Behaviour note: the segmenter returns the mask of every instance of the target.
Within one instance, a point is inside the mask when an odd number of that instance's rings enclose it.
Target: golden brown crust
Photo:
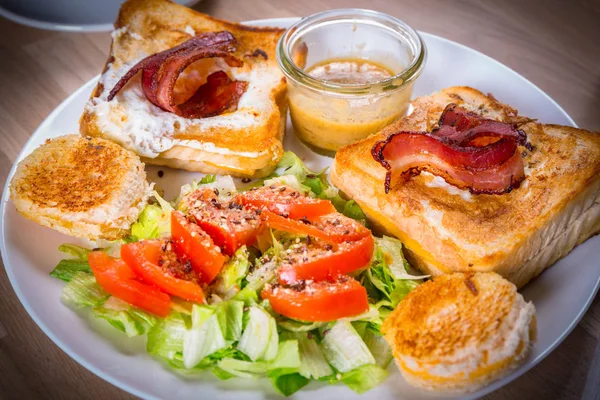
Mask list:
[[[20,164],[19,170],[11,184],[12,192],[19,196],[25,196],[32,202],[44,207],[53,207],[66,212],[75,212],[84,211],[102,204],[115,193],[124,175],[127,171],[121,168],[116,168],[115,162],[127,158],[131,154],[114,143],[96,138],[79,139],[78,137],[66,136],[47,141],[34,156],[36,162],[24,162]]]
[[[19,163],[10,185],[11,198],[19,212],[28,218],[72,236],[83,237],[94,240],[99,238],[114,240],[126,235],[130,224],[137,219],[138,214],[145,205],[150,190],[147,182],[143,164],[136,155],[114,143],[100,138],[82,137],[78,135],[68,135],[48,140]]]
[[[495,273],[456,273],[439,276],[421,285],[408,294],[384,322],[381,329],[392,350],[398,366],[405,378],[412,384],[430,389],[472,391],[499,377],[518,365],[525,357],[535,336],[535,307],[530,303],[526,303],[514,285]]]
[[[228,30],[234,35],[238,43],[234,55],[243,61],[245,65],[238,70],[251,71],[262,66],[277,67],[275,46],[284,30],[280,28],[264,27],[252,27],[217,19],[165,0],[129,0],[123,4],[115,24],[115,29],[127,28],[127,30],[113,39],[109,58],[102,73],[106,72],[110,63],[117,67],[138,59],[140,54],[153,54],[175,46],[190,38],[189,28],[196,33]],[[286,102],[280,100],[285,98],[286,86],[285,79],[281,78],[277,86],[264,88],[270,91],[269,98],[275,106],[270,113],[251,126],[241,129],[234,126],[213,126],[200,128],[196,125],[189,125],[182,129],[176,128],[173,137],[179,140],[187,140],[214,144],[216,148],[226,149],[239,153],[254,153],[270,149],[271,155],[259,169],[274,168],[282,151],[282,132],[280,128],[281,120],[285,121]],[[86,109],[80,120],[80,130],[83,135],[110,138],[100,127],[95,114]],[[92,93],[92,98],[100,96],[105,88],[99,83]],[[203,151],[197,152],[196,165],[203,166]],[[157,160],[157,164],[169,164],[169,160],[163,155],[163,160]],[[193,162],[188,169],[206,172],[202,167],[196,169]],[[123,111],[125,118],[127,114],[126,106]],[[152,158],[147,161],[153,163]],[[228,170],[221,170],[223,174]]]
[[[470,346],[477,347],[489,340],[489,336],[495,334],[500,321],[504,320],[512,308],[517,288],[496,274],[455,273],[439,276],[425,283],[407,295],[396,309],[386,319],[382,327],[382,332],[388,340],[393,340],[395,351],[399,354],[418,358],[445,357]],[[453,312],[444,312],[451,308]]]
[[[371,217],[403,232],[429,254],[433,260],[427,260],[408,244],[409,256],[419,268],[434,275],[454,271],[495,271],[514,281],[519,288],[549,265],[530,265],[526,271],[521,270],[522,266],[535,257],[551,240],[576,223],[578,216],[597,203],[593,199],[599,198],[600,172],[600,135],[577,128],[539,124],[517,114],[516,110],[471,88],[452,87],[430,96],[418,98],[413,103],[415,110],[410,116],[401,119],[377,134],[338,151],[332,170],[332,182],[361,204],[382,215],[377,216],[371,211]],[[432,176],[421,175],[393,189],[387,196],[384,191],[385,170],[370,157],[370,150],[377,141],[398,130],[425,130],[431,128],[448,102],[453,102],[487,117],[520,124],[534,147],[532,152],[525,151],[526,178],[521,187],[503,195],[471,195],[436,185]],[[600,227],[588,226],[581,230],[577,243],[585,240]],[[554,262],[557,257],[549,256],[545,262]],[[572,246],[565,251],[560,250],[563,257]]]

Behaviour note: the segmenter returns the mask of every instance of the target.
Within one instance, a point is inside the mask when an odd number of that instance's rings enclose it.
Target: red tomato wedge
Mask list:
[[[330,201],[312,198],[304,195],[284,185],[270,185],[248,191],[239,196],[239,201],[244,205],[248,207],[254,207],[270,211],[293,219],[308,218],[335,212],[335,208]]]
[[[95,251],[88,254],[89,263],[97,282],[106,292],[132,305],[159,316],[165,317],[169,314],[170,306],[170,297],[166,293],[162,292],[156,287],[150,286],[138,281],[136,275],[123,260],[114,258],[101,251]]]
[[[277,313],[296,320],[316,322],[326,322],[361,314],[369,309],[366,289],[357,281],[350,277],[344,275],[335,282],[314,282],[309,285],[285,288],[277,285],[266,285],[261,294],[263,299],[268,299],[272,307]]]
[[[295,234],[303,234],[332,243],[339,243],[358,240],[366,236],[370,236],[372,232],[356,221],[341,214],[336,212],[308,219],[295,220],[283,217],[267,210],[261,212],[261,216],[267,227]]]
[[[356,241],[332,244],[317,242],[305,244],[292,245],[286,252],[281,265],[278,269],[278,279],[280,283],[289,284],[294,284],[304,280],[322,281],[338,277],[368,265],[372,257],[374,249],[374,238],[370,235]]]
[[[172,272],[176,273],[179,269],[180,263],[175,259],[174,254],[169,252],[170,243],[165,241],[157,240],[147,240],[128,244],[121,246],[121,257],[134,272],[146,282],[151,283],[167,293],[183,298],[183,299],[200,303],[204,303],[204,296],[203,291],[199,284],[191,280],[184,279],[174,276]],[[186,273],[189,274],[186,270],[182,275]]]
[[[309,235],[326,241],[330,240],[329,234],[313,226],[309,223],[305,223],[299,220],[295,220],[283,217],[277,214],[267,210],[261,211],[261,217],[267,227],[274,229],[283,231],[294,234],[303,235]]]
[[[185,257],[189,260],[193,269],[198,273],[200,281],[205,283],[209,283],[214,279],[221,269],[225,261],[225,257],[221,252],[220,248],[216,246],[210,236],[194,223],[189,221],[180,211],[174,211],[171,215],[171,233],[175,252],[180,258]]]
[[[245,209],[240,203],[235,200],[231,201],[222,201],[212,189],[207,188],[197,190],[186,197],[186,202],[188,205],[188,214],[194,217],[200,226],[226,254],[230,255],[243,245],[252,244],[255,240],[262,227],[259,215],[254,211]]]
[[[340,213],[337,212],[323,215],[308,219],[312,226],[326,233],[329,239],[334,242],[339,243],[346,241],[353,241],[361,239],[367,236],[371,236],[371,231],[367,228],[352,218],[347,217]]]

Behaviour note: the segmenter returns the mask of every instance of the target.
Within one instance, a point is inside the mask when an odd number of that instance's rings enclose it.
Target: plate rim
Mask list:
[[[49,339],[77,363],[100,378],[114,386],[138,397],[146,399],[161,399],[150,393],[140,390],[110,375],[85,360],[66,343],[54,334],[31,307],[17,282],[11,268],[7,268],[7,255],[6,239],[4,235],[7,205],[10,198],[9,191],[10,181],[13,176],[19,161],[23,160],[25,150],[29,147],[37,132],[43,129],[55,119],[56,115],[63,111],[72,101],[76,97],[99,79],[100,73],[82,85],[65,99],[42,121],[22,147],[9,172],[3,190],[0,208],[0,214],[2,218],[0,222],[0,253],[7,276],[11,285],[21,304],[29,316]],[[526,368],[520,368],[497,380],[472,394],[463,394],[463,399],[471,399],[486,395],[512,382],[535,367],[561,344],[580,322],[595,298],[600,288],[600,276],[584,305],[568,327],[543,351],[530,361]],[[517,72],[499,61],[475,49],[449,39],[422,31],[417,31],[420,35],[434,38],[477,54],[507,70],[515,76],[533,87],[552,103],[563,113],[574,127],[578,127],[570,115],[553,99],[539,87]],[[272,18],[244,21],[243,24],[251,24],[279,26],[287,26],[301,19],[301,17],[286,17],[284,18]],[[0,6],[0,16],[4,8]]]

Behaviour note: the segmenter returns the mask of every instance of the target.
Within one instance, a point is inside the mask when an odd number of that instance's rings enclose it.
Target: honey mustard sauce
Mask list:
[[[382,90],[357,94],[340,93],[336,95],[329,92],[325,102],[319,91],[299,90],[289,92],[289,104],[291,117],[297,136],[315,150],[325,150],[325,154],[362,139],[390,124],[396,119],[405,114],[412,89],[408,86],[405,90]],[[322,61],[309,67],[305,71],[308,75],[323,82],[341,85],[368,85],[388,79],[395,75],[393,70],[379,63],[370,60],[358,58],[337,58]]]
[[[393,76],[393,71],[378,63],[369,60],[356,58],[354,59],[332,59],[323,61],[312,66],[306,71],[310,76],[323,81],[344,84],[364,84],[377,82]]]

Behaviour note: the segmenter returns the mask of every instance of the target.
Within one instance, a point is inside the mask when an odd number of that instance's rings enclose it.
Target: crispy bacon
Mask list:
[[[514,137],[519,145],[523,145],[529,149],[526,134],[515,125],[484,118],[472,112],[470,112],[459,107],[455,103],[450,103],[446,107],[441,116],[439,122],[439,128],[433,130],[432,133],[440,137],[445,138],[450,142],[461,146],[474,145],[474,141],[479,138],[486,137]]]
[[[234,111],[241,96],[247,88],[247,82],[232,81],[224,71],[215,72],[207,77],[207,82],[203,85],[183,104],[175,104],[173,91],[179,75],[191,64],[199,59],[210,58],[223,58],[228,65],[234,67],[239,67],[243,65],[242,61],[232,55],[236,42],[232,34],[228,31],[204,33],[196,36],[178,46],[147,57],[136,64],[120,79],[108,95],[107,100],[111,101],[127,82],[141,70],[142,74],[142,88],[147,99],[155,105],[166,111],[172,112],[187,118],[202,118],[217,115],[226,111]]]
[[[430,133],[402,131],[391,135],[385,140],[377,142],[372,150],[372,156],[387,170],[385,184],[386,194],[393,187],[424,171],[443,177],[447,182],[476,194],[499,194],[506,193],[519,186],[524,178],[524,167],[521,154],[518,150],[518,145],[528,145],[526,134],[515,126],[483,118],[450,103],[443,112],[439,122],[439,127]]]

